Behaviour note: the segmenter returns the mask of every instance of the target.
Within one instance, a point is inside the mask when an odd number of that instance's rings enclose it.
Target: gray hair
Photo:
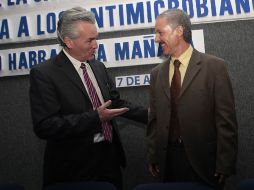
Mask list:
[[[172,28],[174,29],[178,26],[182,26],[183,28],[183,36],[184,40],[188,43],[191,43],[192,39],[191,23],[190,20],[189,16],[182,10],[178,9],[170,9],[161,13],[157,18],[166,18]]]
[[[78,36],[75,25],[78,21],[82,21],[90,23],[95,24],[95,17],[93,13],[81,7],[74,7],[74,8],[63,11],[60,15],[60,17],[58,23],[57,34],[58,40],[61,46],[66,46],[64,42],[64,38],[67,37],[74,39],[78,37]]]

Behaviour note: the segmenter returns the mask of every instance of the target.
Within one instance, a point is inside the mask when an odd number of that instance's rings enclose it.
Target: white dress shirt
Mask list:
[[[90,66],[87,62],[81,62],[71,56],[68,52],[63,49],[63,51],[73,65],[76,70],[78,73],[84,85],[88,95],[90,99],[91,101],[91,99],[90,95],[88,91],[87,84],[85,82],[83,74],[83,71],[80,66],[81,66],[81,63],[84,63],[86,66],[87,72],[92,82],[93,86],[94,86],[98,96],[101,103],[104,103],[104,99],[103,97],[100,89],[95,76]],[[94,135],[94,143],[100,142],[104,140],[104,137],[102,133],[98,133]],[[97,108],[93,108],[94,110]]]

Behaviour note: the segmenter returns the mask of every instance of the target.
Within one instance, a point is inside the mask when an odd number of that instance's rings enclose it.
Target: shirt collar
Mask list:
[[[187,67],[193,51],[193,48],[190,44],[189,46],[185,51],[185,52],[181,54],[179,58],[173,57],[171,57],[171,61],[173,64],[174,60],[178,59],[181,63],[182,66]]]
[[[68,58],[75,68],[77,70],[80,68],[81,64],[82,63],[88,64],[86,62],[81,62],[76,59],[69,54],[64,48],[63,51]]]

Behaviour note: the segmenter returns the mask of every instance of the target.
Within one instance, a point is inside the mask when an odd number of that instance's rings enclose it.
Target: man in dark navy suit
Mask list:
[[[147,109],[133,105],[121,99],[113,83],[108,74],[104,64],[94,59],[94,55],[98,47],[97,40],[98,33],[96,28],[94,15],[90,12],[80,7],[77,7],[64,11],[59,20],[58,25],[58,38],[64,49],[57,56],[33,68],[30,73],[30,94],[31,110],[35,134],[41,138],[47,140],[44,162],[44,186],[51,184],[65,182],[90,181],[107,181],[112,183],[122,190],[122,180],[121,167],[126,166],[126,161],[124,152],[116,123],[114,119],[117,116],[122,116],[143,123],[147,123]]]

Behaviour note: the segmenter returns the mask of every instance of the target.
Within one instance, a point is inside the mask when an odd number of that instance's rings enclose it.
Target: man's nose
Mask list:
[[[155,37],[155,42],[158,43],[160,42],[160,38],[158,34],[156,34]]]
[[[93,49],[97,49],[98,47],[98,45],[97,40],[94,40],[92,46]]]

